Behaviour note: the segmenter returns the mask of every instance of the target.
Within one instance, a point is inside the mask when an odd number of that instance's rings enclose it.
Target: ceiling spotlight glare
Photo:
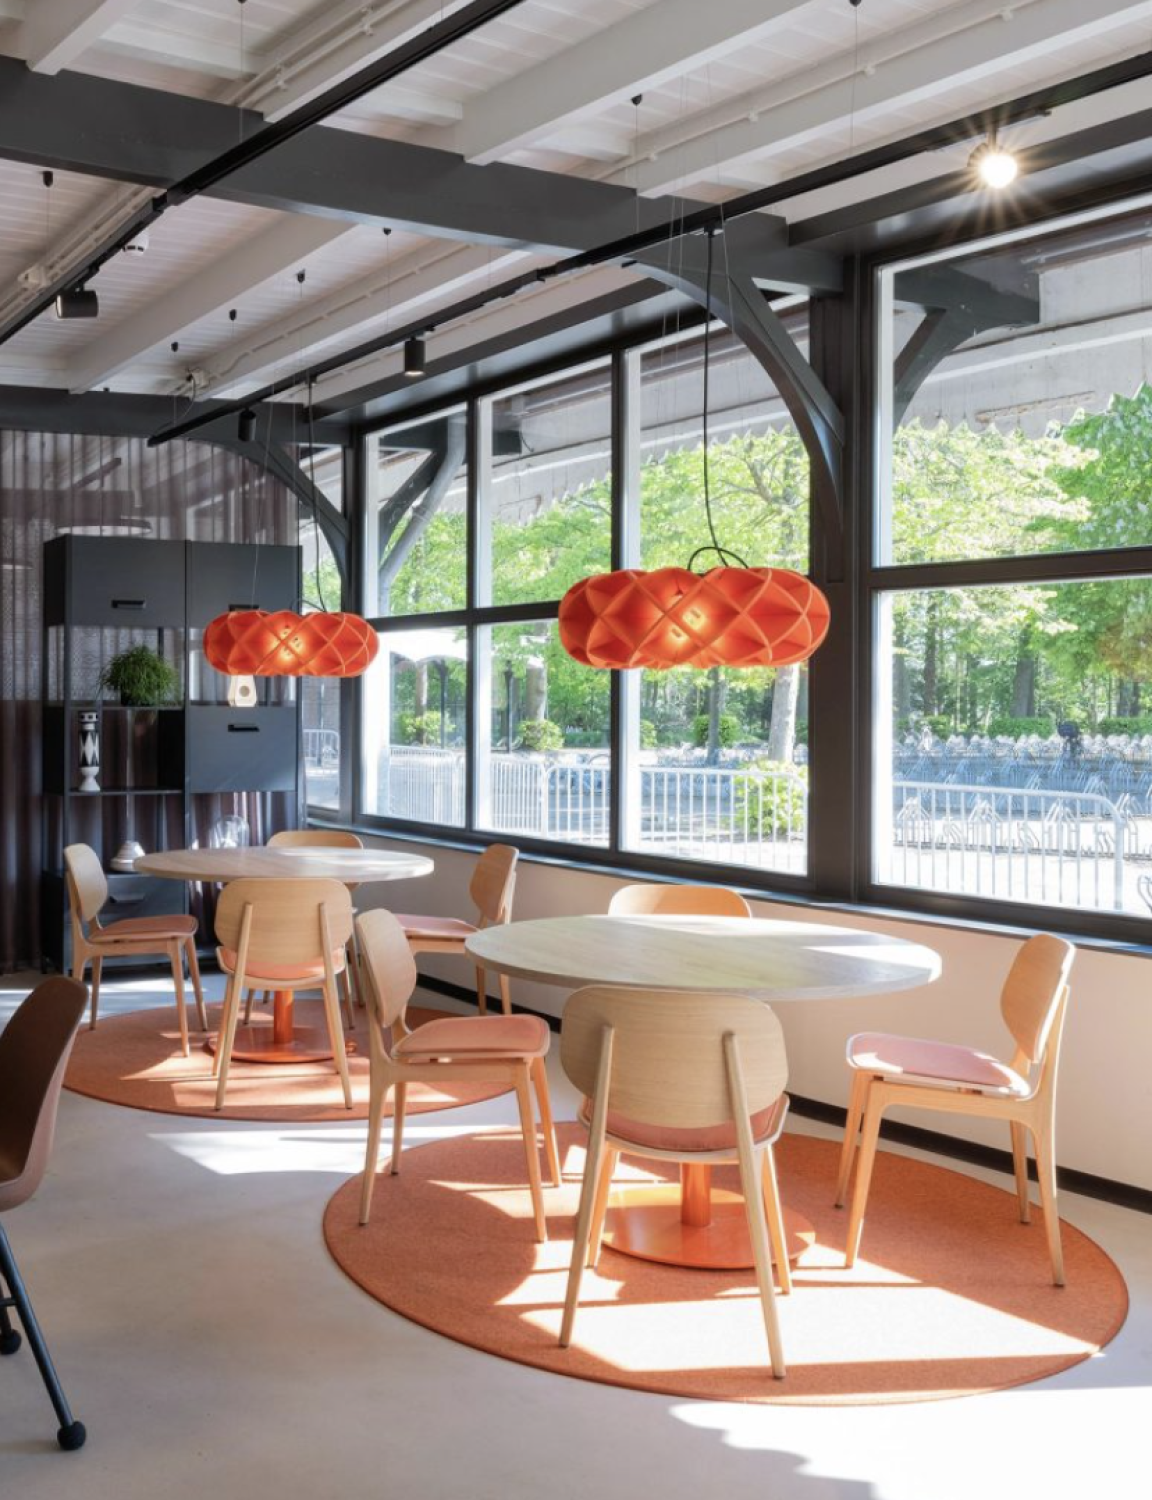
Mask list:
[[[96,291],[85,289],[72,289],[58,294],[55,300],[55,312],[58,319],[97,318],[99,309],[98,298]]]
[[[1017,178],[1020,163],[1014,154],[999,144],[993,133],[986,141],[976,148],[969,159],[969,165],[984,186],[998,191],[1006,188]]]
[[[237,429],[239,441],[247,443],[254,441],[256,434],[256,412],[249,407],[239,412]]]
[[[426,361],[426,351],[424,338],[414,337],[407,340],[404,345],[404,376],[411,378],[425,375]]]

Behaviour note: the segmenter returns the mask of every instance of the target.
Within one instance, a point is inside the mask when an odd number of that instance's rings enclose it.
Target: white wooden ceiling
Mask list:
[[[342,128],[437,146],[478,162],[501,161],[699,199],[719,200],[1152,47],[1152,0],[865,0],[648,0],[527,0],[520,6],[329,122]],[[172,393],[240,394],[290,367],[432,310],[532,262],[522,254],[198,199],[158,220],[146,255],[120,256],[99,275],[100,318],[66,323],[44,315],[0,349],[0,382]],[[0,0],[0,50],[48,74],[69,69],[247,106],[276,117],[460,7],[457,0]],[[124,211],[136,191],[61,172],[47,191],[37,169],[0,160],[0,312],[19,305],[34,267],[60,262],[94,225]],[[795,218],[963,165],[969,144],[784,206]],[[621,284],[630,273],[612,270],[548,288],[472,320],[471,338]],[[1096,120],[1147,106],[1146,85],[1132,85],[1077,108]],[[1068,129],[1067,119],[1034,121],[1014,133],[1021,144]],[[391,368],[387,356],[341,382],[346,386]]]

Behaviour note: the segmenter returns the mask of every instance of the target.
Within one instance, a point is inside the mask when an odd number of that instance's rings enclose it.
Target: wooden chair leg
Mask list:
[[[869,1089],[869,1101],[865,1112],[857,1173],[846,1244],[845,1268],[852,1268],[855,1264],[859,1249],[867,1200],[877,1147],[883,1104],[878,1087]]]
[[[175,992],[177,1013],[180,1029],[182,1054],[186,1058],[190,1056],[190,1045],[188,1021],[184,994],[183,959],[180,942],[173,942],[167,947],[172,971]]]
[[[479,1014],[487,1014],[486,971],[478,965],[475,970]]]
[[[364,1008],[366,1003],[361,982],[361,966],[358,940],[354,929],[347,946],[347,955],[346,962],[351,974],[352,988],[355,1004],[359,1008]]]
[[[255,992],[253,988],[249,987],[246,993],[243,1020],[245,1026],[250,1025],[252,1006]]]
[[[404,1127],[406,1114],[407,1082],[397,1082],[394,1089],[393,1104],[394,1108],[390,1170],[391,1175],[398,1175],[400,1170]]]
[[[762,1190],[766,1220],[772,1247],[777,1278],[782,1295],[790,1295],[792,1290],[792,1273],[787,1251],[787,1241],[783,1217],[774,1157],[774,1148],[770,1145],[762,1149]]]
[[[1046,1121],[1032,1128],[1041,1200],[1054,1286],[1063,1286],[1065,1282],[1058,1204],[1052,1124]]]
[[[838,1183],[835,1205],[842,1208],[846,1197],[860,1125],[866,1103],[870,1079],[868,1075],[855,1069],[853,1074],[840,1160]]]
[[[597,1186],[605,1149],[604,1135],[602,1130],[596,1137],[590,1136],[574,1235],[573,1247],[559,1341],[561,1347],[566,1348],[570,1346],[584,1268],[587,1261],[590,1234]]]
[[[351,1031],[355,1029],[355,1022],[352,993],[350,984],[349,969],[346,961],[344,968],[338,976],[338,984],[340,985],[347,1028]]]
[[[1021,1121],[1010,1120],[1010,1127],[1013,1162],[1020,1221],[1026,1224],[1031,1221],[1027,1160],[1027,1128]]]
[[[534,1083],[552,1186],[557,1187],[561,1186],[561,1171],[557,1139],[551,1106],[545,1059],[537,1058],[532,1061],[532,1075]]]
[[[375,1180],[378,1168],[380,1142],[382,1130],[383,1109],[387,1099],[388,1087],[384,1081],[378,1068],[373,1068],[370,1083],[368,1126],[364,1172],[361,1191],[359,1221],[360,1225],[367,1225],[369,1221]]]
[[[92,957],[92,965],[90,991],[91,1000],[90,1009],[91,1014],[90,1029],[95,1029],[101,982],[103,958],[99,954]]]
[[[610,1198],[612,1184],[620,1152],[608,1145],[602,1155],[602,1162],[599,1173],[589,1234],[587,1264],[590,1269],[595,1269],[599,1261],[606,1215]]]
[[[506,974],[500,973],[498,977],[499,988],[501,997],[502,1010],[505,1015],[512,1015],[512,1006],[510,992],[510,981]]]
[[[547,1241],[547,1228],[543,1201],[542,1186],[535,1120],[529,1083],[529,1070],[526,1064],[515,1069],[515,1085],[526,1157],[530,1191],[533,1207],[537,1240],[542,1243]]]
[[[351,1110],[353,1106],[352,1094],[338,997],[334,986],[326,981],[323,986],[323,994],[327,1024],[333,1052],[335,1070],[339,1076],[346,1108]]]
[[[80,983],[84,983],[88,959],[86,954],[73,954],[72,977]],[[91,994],[89,1029],[94,1030],[96,1026],[97,1013],[97,994]]]
[[[194,990],[199,1028],[203,1032],[207,1032],[208,1028],[207,1014],[194,938],[189,936],[185,941],[184,945],[191,982]]]
[[[216,1061],[218,1069],[215,1109],[219,1112],[224,1103],[233,1047],[240,1011],[240,988],[234,975],[230,982],[225,1002],[225,1014],[217,1042],[217,1054]]]
[[[226,1033],[229,1019],[230,1007],[232,1002],[233,980],[232,976],[227,976],[225,982],[225,991],[222,1003],[219,1029],[217,1036],[217,1043],[212,1052],[212,1073],[215,1078],[219,1074],[224,1040]]]
[[[749,1153],[750,1140],[742,1141],[738,1130],[737,1151],[749,1230],[773,1376],[782,1380],[786,1373],[779,1322],[763,1198],[754,1150]],[[747,1117],[743,1122],[747,1128]]]

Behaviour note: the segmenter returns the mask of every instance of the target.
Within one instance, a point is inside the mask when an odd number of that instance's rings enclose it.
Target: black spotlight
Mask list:
[[[97,318],[99,309],[98,296],[94,290],[84,289],[73,289],[59,293],[55,300],[55,311],[58,319]]]
[[[238,437],[241,442],[251,442],[255,440],[257,416],[254,410],[248,408],[241,411],[238,417]]]
[[[411,378],[419,377],[425,375],[426,357],[425,339],[418,337],[411,337],[404,343],[404,376]]]

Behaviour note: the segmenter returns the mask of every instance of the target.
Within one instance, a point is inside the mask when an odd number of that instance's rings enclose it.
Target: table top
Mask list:
[[[485,967],[514,976],[572,988],[588,984],[613,984],[676,990],[737,991],[770,1001],[835,999],[914,988],[940,977],[940,957],[927,947],[874,932],[799,921],[702,916],[620,916],[594,915],[521,921],[487,928],[467,938],[466,951]]]
[[[231,847],[169,850],[148,854],[136,860],[134,868],[137,873],[173,879],[225,883],[238,878],[301,878],[334,879],[346,884],[365,883],[419,877],[433,873],[434,861],[422,855],[380,850],[315,846],[251,847]]]

